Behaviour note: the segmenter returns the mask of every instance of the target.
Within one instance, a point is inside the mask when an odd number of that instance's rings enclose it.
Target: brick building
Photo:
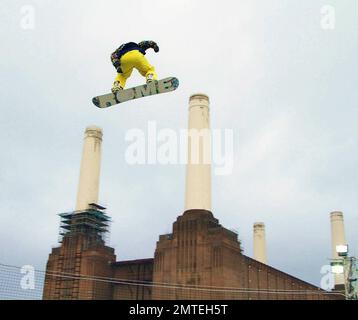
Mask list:
[[[266,299],[270,300],[293,299],[315,300],[320,299],[342,299],[342,295],[332,295],[312,285],[251,258],[243,254],[236,234],[220,225],[211,212],[202,210],[191,210],[178,217],[173,226],[173,233],[160,236],[153,259],[146,259],[130,261],[117,261],[113,249],[106,246],[103,240],[87,236],[78,230],[64,236],[61,246],[53,249],[48,259],[43,299],[112,299],[116,300],[185,299]]]
[[[310,284],[244,255],[236,233],[223,227],[211,212],[211,164],[192,161],[193,151],[198,151],[198,158],[202,159],[206,157],[205,143],[194,144],[191,136],[188,142],[189,147],[186,186],[185,210],[174,223],[172,233],[159,236],[153,258],[130,261],[116,261],[114,249],[106,246],[106,237],[110,221],[103,207],[97,205],[98,199],[100,156],[102,133],[99,128],[89,127],[86,131],[81,168],[81,172],[76,211],[61,215],[61,245],[51,251],[47,264],[43,299],[111,299],[115,300],[208,299],[271,299],[275,300],[286,299],[342,299],[342,294],[326,292]],[[209,130],[209,98],[200,94],[191,96],[189,110],[189,129]]]

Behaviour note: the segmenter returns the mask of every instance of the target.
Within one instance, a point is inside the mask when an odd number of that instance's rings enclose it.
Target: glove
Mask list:
[[[157,44],[155,44],[153,48],[156,53],[159,52],[159,48]]]

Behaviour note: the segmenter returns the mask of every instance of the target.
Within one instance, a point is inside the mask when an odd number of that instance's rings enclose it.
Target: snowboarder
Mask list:
[[[153,41],[143,41],[139,43],[131,42],[123,44],[114,52],[111,55],[111,60],[113,65],[116,69],[118,73],[113,85],[112,89],[112,93],[116,93],[120,90],[124,89],[126,81],[130,76],[134,67],[138,70],[140,74],[146,78],[146,82],[149,83],[157,80],[157,76],[154,68],[148,61],[144,56],[149,48],[153,48],[156,53],[159,52],[159,48],[157,44]]]

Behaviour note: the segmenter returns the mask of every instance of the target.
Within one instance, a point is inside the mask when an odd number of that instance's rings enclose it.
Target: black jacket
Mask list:
[[[146,54],[146,50],[150,48],[153,48],[155,52],[159,52],[159,48],[157,44],[153,41],[143,41],[139,43],[131,42],[123,44],[111,54],[111,59],[112,63],[118,72],[121,73],[120,64],[120,60],[122,56],[128,52],[135,50],[137,50],[143,54],[144,55]]]

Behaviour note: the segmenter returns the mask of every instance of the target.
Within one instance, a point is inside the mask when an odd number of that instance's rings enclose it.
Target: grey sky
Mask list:
[[[358,161],[358,110],[357,21],[358,3],[354,0],[339,1],[303,0],[225,0],[221,2],[192,0],[112,1],[17,1],[3,0],[0,9],[0,71],[1,134],[0,175],[1,220],[0,227],[0,262],[17,265],[31,264],[43,270],[52,246],[57,245],[59,220],[57,213],[73,210],[75,205],[84,127],[93,124],[102,127],[104,132],[100,202],[107,206],[113,221],[110,245],[114,246],[119,260],[152,257],[158,236],[171,231],[172,224],[184,208],[185,166],[128,166],[125,161],[125,133],[132,128],[146,128],[149,120],[157,122],[158,127],[179,130],[187,127],[188,98],[193,92],[204,92],[211,97],[211,128],[231,128],[235,130],[235,164],[233,174],[228,176],[213,176],[213,213],[225,227],[237,229],[247,255],[252,254],[252,226],[255,221],[264,221],[266,225],[269,265],[319,285],[321,266],[328,263],[330,252],[330,235],[329,212],[340,209],[345,213],[346,234],[353,254],[357,255],[358,174],[356,168]],[[180,79],[180,87],[176,92],[131,102],[108,110],[99,110],[91,105],[91,97],[109,91],[115,74],[109,59],[110,53],[124,41],[156,40],[160,47],[160,54],[148,53],[147,58],[155,66],[160,78],[173,75]],[[337,14],[336,29],[324,31],[320,25],[322,5],[334,5]],[[35,30],[25,30],[20,27],[22,5],[32,5],[35,10]],[[135,72],[127,86],[134,85],[144,80]]]

